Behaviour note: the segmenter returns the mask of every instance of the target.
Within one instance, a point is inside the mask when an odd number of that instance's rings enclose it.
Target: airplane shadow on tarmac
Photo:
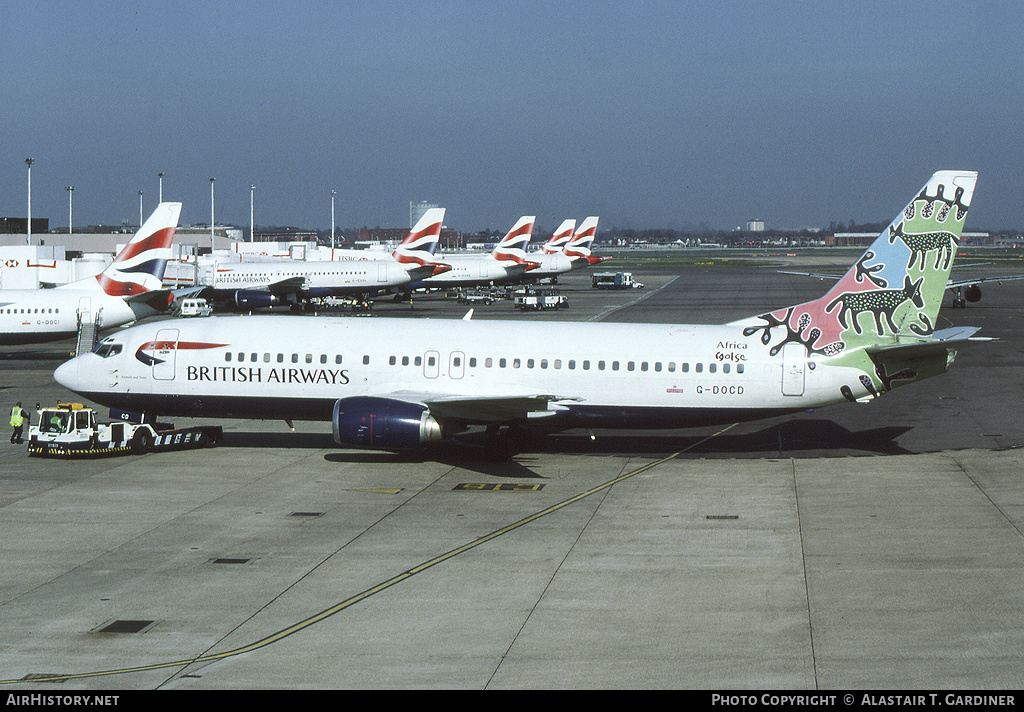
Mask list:
[[[324,456],[327,461],[343,463],[386,464],[390,462],[439,462],[498,477],[516,478],[539,477],[528,465],[543,454],[618,455],[657,457],[679,452],[688,457],[724,458],[834,457],[913,454],[895,441],[912,428],[899,426],[852,431],[830,420],[800,420],[783,422],[750,432],[727,433],[711,437],[705,430],[698,433],[675,431],[648,432],[628,431],[597,431],[594,438],[582,431],[535,435],[513,452],[495,452],[482,431],[460,435],[457,439],[418,453],[393,453],[382,451],[338,450],[329,433],[299,433],[227,432],[220,447],[324,449],[337,450]]]

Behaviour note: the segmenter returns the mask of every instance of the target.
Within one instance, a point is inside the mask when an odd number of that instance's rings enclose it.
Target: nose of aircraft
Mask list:
[[[78,391],[81,385],[80,380],[80,362],[82,357],[75,357],[59,366],[54,373],[55,380],[62,386],[72,391]]]

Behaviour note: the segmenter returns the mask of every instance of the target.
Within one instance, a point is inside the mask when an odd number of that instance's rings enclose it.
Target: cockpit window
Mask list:
[[[109,340],[105,340],[97,345],[93,350],[93,352],[103,358],[107,358],[119,354],[122,349],[122,345]]]

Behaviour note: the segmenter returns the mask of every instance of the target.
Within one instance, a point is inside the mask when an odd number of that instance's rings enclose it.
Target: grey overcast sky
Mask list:
[[[551,229],[565,217],[601,216],[601,227],[734,227],[756,217],[774,228],[827,227],[830,221],[889,221],[936,169],[972,169],[981,174],[966,229],[1023,228],[1024,63],[1021,59],[1024,2],[865,2],[681,0],[447,2],[430,0],[179,2],[172,0],[0,0],[0,216],[26,215],[26,157],[32,157],[32,212],[55,227],[68,225],[67,185],[74,185],[74,224],[137,222],[140,189],[147,216],[157,202],[158,173],[164,172],[164,199],[183,202],[182,225],[210,221],[210,177],[216,178],[216,221],[248,225],[250,184],[255,184],[255,223],[326,229],[330,224],[330,191],[335,190],[339,226],[407,227],[409,200],[425,200],[447,207],[446,224],[457,230],[507,229],[524,213]]]

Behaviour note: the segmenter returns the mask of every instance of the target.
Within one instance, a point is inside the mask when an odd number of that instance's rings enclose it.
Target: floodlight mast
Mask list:
[[[73,231],[73,196],[74,186],[72,185],[70,186],[66,186],[65,189],[68,193],[69,197],[69,219],[68,234],[71,235]]]
[[[25,162],[28,168],[27,187],[27,244],[31,246],[31,222],[32,218],[31,201],[31,167],[35,160],[34,158],[26,158]]]

